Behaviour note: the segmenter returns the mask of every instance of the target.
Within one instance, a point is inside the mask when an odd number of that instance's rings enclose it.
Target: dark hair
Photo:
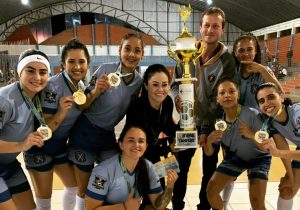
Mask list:
[[[259,91],[265,88],[273,88],[275,91],[276,92],[279,94],[283,93],[279,87],[275,84],[270,82],[266,82],[266,83],[261,84],[257,89],[255,96],[255,98],[258,105],[258,101],[257,96]],[[292,100],[289,98],[284,98],[284,102],[282,103],[286,106],[290,106],[289,105],[293,104]]]
[[[218,94],[218,89],[221,84],[225,82],[227,82],[227,81],[232,83],[236,86],[237,90],[239,90],[238,83],[236,80],[229,77],[223,77],[225,78],[221,78],[217,83],[215,87],[215,96],[219,95]]]
[[[220,15],[222,18],[222,29],[224,28],[225,24],[225,15],[224,11],[220,8],[216,7],[211,7],[209,8],[202,13],[200,21],[200,25],[202,26],[203,21],[203,17],[206,15]]]
[[[122,37],[120,47],[119,49],[121,50],[123,46],[123,43],[127,40],[131,38],[136,38],[140,40],[142,49],[144,52],[144,45],[145,45],[141,35],[139,34],[141,33],[128,33],[126,34]]]
[[[148,170],[146,163],[146,161],[144,157],[141,157],[139,160],[135,169],[136,177],[136,182],[135,182],[137,189],[139,193],[142,197],[147,197],[148,194],[150,190],[150,183],[149,179]],[[147,135],[145,131],[142,127],[135,125],[131,125],[125,124],[125,125],[122,131],[118,140],[118,142],[123,142],[124,138],[128,131],[134,128],[136,128],[142,130],[144,133],[146,137]]]
[[[238,42],[243,41],[241,40],[246,40],[253,41],[255,45],[256,54],[254,60],[255,62],[260,64],[261,62],[261,51],[260,46],[256,37],[254,34],[250,33],[246,33],[237,38],[234,43],[233,46],[232,54],[234,58],[237,65],[239,65],[240,61],[239,62],[235,54],[235,53],[237,49],[236,49]]]
[[[141,96],[148,96],[148,93],[145,87],[145,85],[148,85],[148,82],[153,75],[157,73],[163,73],[168,77],[168,81],[170,84],[171,80],[170,74],[165,66],[161,64],[154,64],[149,66],[148,67],[145,72],[143,77],[143,81],[144,85],[143,84],[142,89]]]
[[[20,54],[18,61],[19,62],[23,59],[28,56],[35,55],[40,55],[44,57],[49,61],[49,60],[46,54],[41,51],[34,49],[28,49],[24,51]],[[50,69],[49,70],[50,72]]]
[[[79,49],[83,50],[86,57],[88,63],[90,63],[90,56],[87,47],[77,39],[71,39],[63,48],[61,55],[61,66],[63,69],[63,65],[65,62],[67,57],[67,53],[71,50],[74,50]]]

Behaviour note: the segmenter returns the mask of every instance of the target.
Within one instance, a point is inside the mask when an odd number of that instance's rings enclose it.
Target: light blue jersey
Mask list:
[[[58,110],[60,106],[59,103],[60,99],[65,96],[72,96],[73,92],[68,82],[67,78],[61,73],[49,78],[48,83],[46,87],[43,92],[42,99],[42,105],[44,114],[48,114],[55,115]],[[44,150],[49,154],[57,153],[60,148],[63,148],[66,143],[70,133],[72,127],[77,119],[81,113],[76,104],[74,102],[72,107],[69,111],[67,115],[58,128],[53,132],[53,136],[50,140],[45,142]]]
[[[297,147],[300,147],[300,104],[293,104],[293,105],[286,107],[285,108],[288,115],[286,122],[281,123],[275,120],[272,121],[272,125],[276,130],[278,132],[287,139],[297,145]]]
[[[130,83],[126,84],[122,78],[120,85],[116,87],[112,87],[106,91],[96,98],[89,108],[84,113],[85,115],[92,124],[108,131],[113,131],[115,126],[122,120],[126,112],[131,100],[131,96],[138,94],[141,88],[142,82],[142,78],[138,72],[134,71],[134,78]],[[119,63],[110,63],[101,65],[92,76],[91,83],[89,87],[87,87],[87,91],[90,91],[94,88],[93,83],[97,78],[104,74],[108,74],[114,72],[118,69]]]
[[[129,195],[128,186],[121,167],[120,164],[119,158],[119,154],[102,162],[94,168],[90,177],[89,183],[87,189],[87,195],[92,198],[98,200],[104,201],[104,205],[110,205],[114,204],[121,203],[127,200]],[[149,194],[159,193],[163,191],[161,185],[159,179],[155,173],[153,165],[150,161],[146,160],[146,162],[148,169],[148,173],[150,185],[150,190]],[[132,190],[135,182],[136,174],[134,173],[127,173],[128,181],[130,184]]]
[[[239,134],[238,128],[241,124],[241,121],[244,122],[255,132],[261,129],[263,124],[263,121],[260,116],[257,110],[253,108],[246,107],[242,105],[240,114],[237,120],[233,123],[227,123],[227,128],[224,132],[221,141],[225,147],[225,151],[228,151],[244,161],[249,161],[257,159],[264,157],[270,157],[270,154],[265,152],[261,151],[252,140],[244,137]]]
[[[19,86],[18,87],[19,81],[4,87],[0,88],[0,139],[4,141],[19,142],[24,141],[29,134],[34,131],[34,118],[32,113],[30,109],[27,105],[21,93]],[[0,164],[6,164],[11,163],[15,160],[19,153],[7,153],[5,154],[0,154]]]
[[[241,104],[246,106],[255,108],[259,109],[259,107],[256,101],[255,95],[259,86],[264,83],[265,83],[265,81],[260,73],[252,73],[246,78],[242,77],[241,74],[241,70],[239,66],[237,73],[237,79],[239,86],[240,98],[240,102]],[[269,73],[270,72],[273,76],[273,74],[272,70],[268,67],[265,67]]]

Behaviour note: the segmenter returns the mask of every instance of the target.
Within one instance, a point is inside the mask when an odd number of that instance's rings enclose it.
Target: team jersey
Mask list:
[[[297,145],[297,147],[300,147],[300,104],[297,103],[286,107],[285,108],[286,111],[288,116],[285,122],[281,123],[275,120],[272,121],[272,125],[275,130],[275,132],[273,129],[274,134],[277,133],[279,133],[287,139]]]
[[[116,87],[112,87],[104,92],[99,96],[95,100],[91,105],[84,113],[85,115],[93,125],[109,131],[113,131],[115,126],[121,121],[124,117],[133,95],[138,95],[141,88],[142,80],[141,76],[138,72],[134,71],[134,76],[132,81],[126,84],[122,77],[120,85]],[[93,75],[91,79],[90,85],[87,87],[86,92],[90,91],[94,88],[96,79],[102,75],[112,73],[117,71],[119,64],[117,63],[110,63],[108,64],[104,64],[97,69]]]
[[[94,199],[104,201],[104,205],[110,205],[124,202],[128,199],[129,193],[127,182],[124,176],[120,162],[120,155],[118,154],[102,162],[97,166],[93,169],[88,185],[86,194],[90,197]],[[160,183],[159,179],[155,173],[153,165],[150,161],[146,160],[146,164],[148,169],[148,173],[150,185],[150,189],[149,194],[159,193],[163,191]],[[135,172],[131,173],[127,173],[127,179],[132,190],[134,187],[136,174]]]
[[[259,114],[257,110],[253,108],[245,107],[247,106],[242,106],[241,111],[236,121],[232,123],[227,123],[227,128],[224,132],[221,141],[225,149],[225,153],[228,152],[235,155],[239,158],[245,161],[249,161],[261,158],[270,156],[270,154],[265,152],[261,151],[252,140],[242,136],[239,132],[238,129],[242,122],[246,123],[251,129],[255,132],[261,129],[263,125],[264,121],[261,114]],[[223,120],[226,118],[223,116]]]
[[[239,86],[240,98],[240,102],[241,104],[246,106],[255,108],[259,109],[259,107],[256,101],[255,95],[259,86],[265,82],[265,81],[260,73],[252,73],[246,78],[242,77],[241,75],[241,71],[240,66],[237,71],[237,79]],[[266,67],[268,72],[269,71],[272,75],[273,74],[272,70],[268,67]]]
[[[0,138],[2,141],[15,142],[19,142],[24,141],[29,134],[34,131],[34,117],[29,107],[23,98],[19,84],[19,81],[4,87],[0,88]],[[5,154],[0,154],[0,164],[7,164],[12,162],[15,160],[19,153],[7,153]]]
[[[48,83],[42,94],[42,105],[44,114],[49,114],[54,115],[58,110],[60,106],[59,103],[61,97],[66,96],[72,96],[73,92],[67,79],[62,72],[48,79]],[[60,148],[62,149],[66,143],[70,133],[70,131],[76,120],[81,113],[76,104],[74,103],[72,107],[69,111],[67,115],[58,128],[53,132],[53,136],[50,140],[45,142],[43,149],[48,153],[57,153]]]

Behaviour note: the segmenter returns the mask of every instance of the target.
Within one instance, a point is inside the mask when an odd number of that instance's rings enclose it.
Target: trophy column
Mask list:
[[[181,103],[180,124],[180,131],[176,131],[176,139],[175,148],[198,148],[198,137],[197,130],[195,125],[194,108],[194,83],[197,79],[191,77],[190,70],[190,64],[192,61],[195,65],[195,61],[203,54],[204,49],[202,45],[200,49],[195,48],[196,38],[189,33],[186,26],[186,21],[189,16],[191,12],[190,4],[188,8],[184,6],[182,10],[179,6],[179,12],[184,22],[184,27],[182,32],[179,37],[175,38],[176,50],[172,51],[170,44],[168,47],[168,55],[172,58],[178,62],[176,63],[183,67],[183,73],[182,77],[174,80],[180,82],[179,87],[179,96],[181,99],[182,105]]]

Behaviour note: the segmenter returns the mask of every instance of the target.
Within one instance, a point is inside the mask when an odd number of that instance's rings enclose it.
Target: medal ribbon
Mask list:
[[[275,120],[278,115],[282,113],[284,107],[283,107],[284,105],[281,106],[281,107],[277,112],[271,121],[270,120],[271,117],[269,117],[264,121],[262,126],[260,130],[263,131],[267,131],[268,128],[272,121]]]
[[[134,190],[134,187],[131,187],[131,186],[128,179],[128,174],[127,169],[121,158],[121,155],[119,155],[119,161],[123,174],[123,176],[126,182],[129,194],[133,191],[134,191],[134,197],[137,198],[138,196],[138,192]]]
[[[35,95],[34,98],[33,98],[37,107],[37,109],[31,100],[26,94],[22,88],[20,87],[19,87],[21,91],[20,91],[22,95],[25,100],[26,104],[27,104],[34,115],[42,126],[47,126],[47,125],[43,117],[42,116],[42,109],[40,101],[38,95]]]
[[[63,71],[63,74],[68,81],[72,84],[76,91],[83,91],[85,88],[85,86],[82,80],[79,81],[77,87],[76,87],[70,77],[66,71]]]
[[[132,73],[122,73],[121,70],[121,62],[120,65],[118,67],[116,72],[115,72],[120,78],[128,76],[134,74]]]

